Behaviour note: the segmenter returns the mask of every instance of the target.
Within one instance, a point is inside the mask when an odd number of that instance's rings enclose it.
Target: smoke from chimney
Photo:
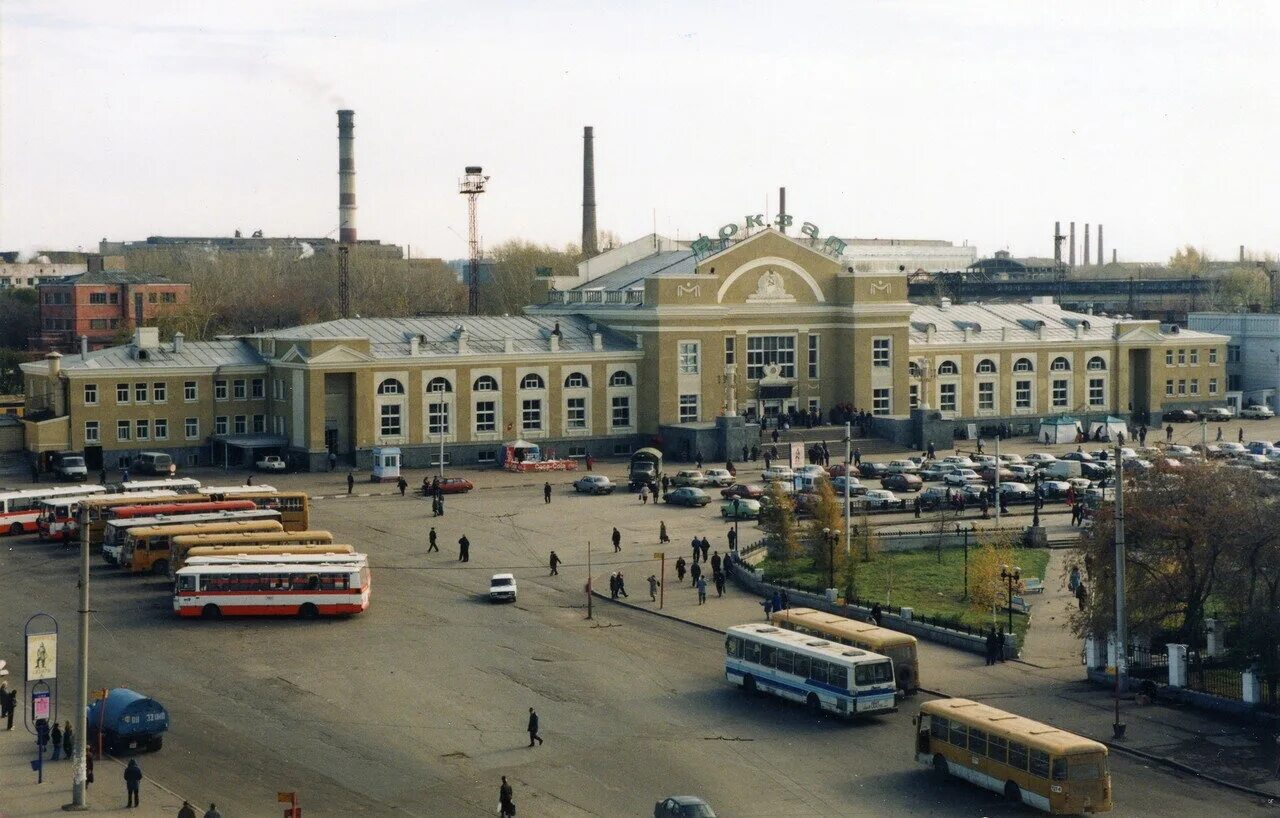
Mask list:
[[[354,110],[338,110],[339,162],[339,241],[343,243],[356,243],[357,237],[354,150]]]
[[[595,192],[594,171],[593,126],[584,126],[583,171],[583,204],[582,227],[582,251],[588,258],[598,254],[597,242],[596,203]]]

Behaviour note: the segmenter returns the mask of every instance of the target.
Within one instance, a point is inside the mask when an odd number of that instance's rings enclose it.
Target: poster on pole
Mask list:
[[[802,442],[792,442],[789,447],[790,457],[790,467],[794,469],[806,464],[805,444]]]
[[[36,634],[28,633],[27,638],[27,654],[26,677],[28,682],[46,679],[54,679],[57,675],[57,633],[46,633]]]

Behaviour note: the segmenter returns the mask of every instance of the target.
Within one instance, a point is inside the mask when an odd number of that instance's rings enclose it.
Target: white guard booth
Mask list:
[[[373,482],[394,481],[401,477],[401,449],[397,447],[374,447],[373,452],[373,465],[371,478]]]

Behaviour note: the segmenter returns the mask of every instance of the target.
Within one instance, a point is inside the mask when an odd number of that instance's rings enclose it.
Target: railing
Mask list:
[[[1188,651],[1187,689],[1229,699],[1243,700],[1242,672],[1227,665],[1224,661],[1204,656],[1198,651]]]
[[[1149,680],[1157,684],[1163,684],[1167,682],[1169,677],[1168,664],[1168,649],[1164,646],[1153,648],[1136,645],[1132,645],[1130,651],[1128,673],[1133,679]]]
[[[547,304],[567,305],[580,304],[587,305],[643,305],[644,301],[643,291],[637,290],[550,290],[547,294]]]

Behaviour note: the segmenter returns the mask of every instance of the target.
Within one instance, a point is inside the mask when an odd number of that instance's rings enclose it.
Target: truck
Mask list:
[[[50,461],[51,468],[59,480],[74,481],[86,481],[88,473],[84,456],[76,452],[57,452],[52,455]]]
[[[661,479],[662,461],[662,453],[658,449],[646,447],[638,450],[632,454],[629,467],[629,486],[633,489],[637,489],[644,485],[657,482]]]
[[[87,729],[90,746],[101,740],[103,751],[114,754],[131,749],[159,750],[163,742],[163,734],[169,726],[169,716],[164,707],[155,700],[135,691],[125,688],[115,688],[108,691],[106,696],[92,703],[87,711]]]
[[[1080,462],[1072,460],[1055,460],[1046,464],[1041,470],[1042,474],[1048,479],[1065,480],[1076,477],[1080,477],[1082,471]]]

